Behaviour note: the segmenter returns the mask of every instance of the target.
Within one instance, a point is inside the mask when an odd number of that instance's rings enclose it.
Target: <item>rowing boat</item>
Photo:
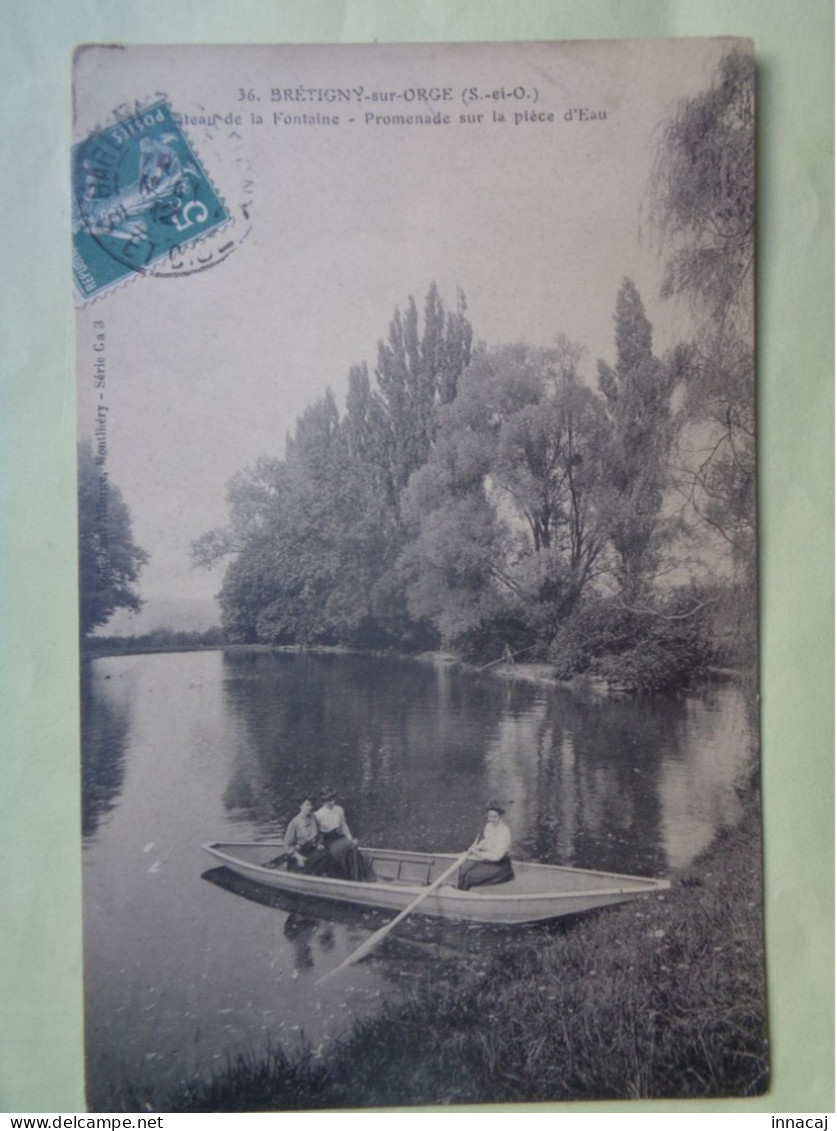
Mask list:
[[[421,905],[421,914],[438,918],[491,924],[522,925],[580,913],[667,890],[670,886],[668,880],[514,861],[514,880],[463,892],[448,883],[429,895]],[[454,854],[433,854],[373,848],[360,849],[371,864],[374,880],[358,882],[285,870],[285,866],[269,866],[284,849],[277,843],[211,843],[202,848],[236,875],[275,890],[383,910],[400,911],[457,859]]]

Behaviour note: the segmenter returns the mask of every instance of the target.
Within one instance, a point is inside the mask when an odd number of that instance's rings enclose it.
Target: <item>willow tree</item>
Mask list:
[[[681,296],[691,305],[697,331],[686,369],[685,396],[679,420],[681,439],[674,469],[677,486],[699,520],[727,546],[735,578],[725,631],[737,640],[740,659],[753,660],[756,644],[756,530],[754,311],[754,264],[755,79],[753,55],[736,50],[721,59],[709,88],[683,103],[663,129],[651,185],[651,216],[658,228],[667,257],[662,297]]]
[[[652,217],[658,227],[668,255],[662,291],[663,297],[682,296],[690,303],[698,330],[691,355],[681,423],[687,426],[678,469],[680,487],[702,520],[730,545],[737,567],[746,571],[755,553],[755,393],[754,370],[754,65],[752,56],[736,50],[721,60],[709,89],[682,104],[663,130],[651,187]]]

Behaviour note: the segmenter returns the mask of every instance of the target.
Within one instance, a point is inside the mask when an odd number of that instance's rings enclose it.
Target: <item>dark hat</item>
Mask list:
[[[318,795],[314,792],[309,792],[298,796],[297,803],[300,807],[307,801],[311,802],[313,805],[316,801]]]
[[[497,812],[502,816],[505,812],[505,806],[496,800],[492,800],[486,803],[485,808],[486,812],[492,810]]]
[[[323,801],[327,801],[333,799],[337,796],[337,791],[329,786],[325,786],[320,791],[320,799]]]

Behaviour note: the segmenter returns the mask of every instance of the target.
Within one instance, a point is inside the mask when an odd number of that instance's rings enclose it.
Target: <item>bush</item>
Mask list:
[[[617,598],[588,597],[560,626],[549,648],[549,660],[555,665],[557,678],[568,680],[581,676],[604,680],[617,687],[640,692],[669,691],[685,686],[704,673],[714,656],[703,608],[693,611],[701,603],[692,591],[678,591],[648,610],[629,609]]]
[[[450,642],[450,647],[466,662],[481,665],[500,660],[507,651],[514,653],[527,649],[526,660],[537,658],[536,636],[522,614],[508,612],[496,616],[459,635]]]

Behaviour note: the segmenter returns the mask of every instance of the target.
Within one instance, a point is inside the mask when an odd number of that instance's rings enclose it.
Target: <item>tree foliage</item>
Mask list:
[[[590,594],[560,626],[550,646],[549,656],[559,678],[570,680],[580,677],[603,681],[622,690],[649,692],[669,691],[684,686],[704,674],[715,656],[707,621],[709,606],[690,590],[674,590],[659,600],[653,609],[628,608],[619,598]]]
[[[335,401],[329,392],[298,419],[294,435],[287,438],[285,460],[263,459],[252,470],[237,475],[228,489],[231,521],[227,529],[206,534],[194,547],[195,559],[206,565],[227,552],[236,555],[227,570],[220,595],[225,628],[230,639],[279,643],[327,643],[353,639],[373,617],[375,583],[387,555],[388,528],[372,481],[356,473],[340,423]]]
[[[265,458],[233,478],[228,487],[229,523],[194,543],[194,560],[204,566],[230,556],[220,595],[226,639],[291,644],[344,643],[364,647],[448,647],[475,661],[494,660],[511,650],[552,658],[564,676],[593,675],[644,691],[678,686],[706,664],[713,624],[705,609],[711,602],[694,592],[674,593],[657,582],[665,557],[682,550],[668,503],[674,439],[696,426],[706,432],[709,408],[697,408],[696,389],[708,389],[710,366],[727,365],[721,388],[733,388],[732,333],[710,335],[702,327],[697,339],[660,358],[653,353],[653,329],[636,286],[626,277],[619,290],[614,313],[615,360],[598,364],[598,390],[580,378],[581,348],[560,335],[549,349],[522,343],[475,347],[463,295],[448,314],[433,284],[421,310],[412,298],[394,314],[372,370],[364,363],[351,368],[343,416],[329,391],[302,414],[281,458]],[[725,457],[719,457],[698,487],[704,508],[718,507],[730,523],[734,496]],[[686,264],[684,228],[679,228],[678,265]],[[673,413],[673,396],[686,385],[680,414]],[[724,496],[712,499],[715,475],[721,478]]]
[[[472,334],[462,294],[454,313],[446,313],[434,283],[427,293],[422,321],[411,297],[403,314],[396,309],[386,340],[380,342],[373,384],[365,363],[350,369],[345,416],[341,417],[331,391],[304,412],[286,443],[285,459],[266,458],[232,479],[227,492],[231,518],[226,528],[206,533],[193,546],[193,561],[205,566],[231,555],[220,595],[225,630],[231,639],[280,643],[344,642],[369,645],[420,640],[425,628],[410,621],[402,584],[394,567],[405,538],[400,499],[412,472],[426,460],[436,432],[438,407],[455,397],[459,376],[470,356]]]
[[[735,50],[721,61],[709,90],[681,103],[677,113],[666,123],[653,174],[652,215],[672,249],[665,269],[663,296],[683,293],[718,330],[723,330],[728,320],[752,322],[752,292],[754,257],[754,65],[752,56]]]
[[[699,515],[729,544],[739,565],[753,558],[755,531],[755,403],[753,323],[754,239],[754,69],[752,56],[736,51],[723,58],[709,90],[683,103],[663,131],[652,183],[652,218],[657,224],[668,254],[662,295],[682,295],[691,303],[699,327],[686,370],[686,396],[681,421],[683,434],[678,471],[680,489]]]
[[[623,593],[632,599],[640,594],[657,567],[665,526],[660,517],[667,483],[668,461],[674,435],[671,401],[681,362],[680,351],[664,362],[653,355],[653,330],[634,282],[626,277],[619,291],[614,315],[616,362],[613,368],[601,359],[598,363],[599,386],[605,397],[612,432],[606,455],[608,485],[610,490],[608,531],[617,559],[617,577]]]
[[[79,443],[77,450],[78,478],[78,534],[80,613],[80,631],[83,636],[89,635],[95,628],[105,624],[119,607],[139,612],[142,602],[135,588],[142,568],[149,560],[147,552],[133,542],[131,514],[118,487],[110,481],[103,463],[98,461],[91,443]]]
[[[577,379],[578,349],[565,342],[548,351],[519,344],[480,350],[462,377],[456,399],[440,410],[438,438],[426,464],[413,475],[405,497],[413,535],[400,560],[408,582],[408,606],[414,615],[432,619],[449,645],[495,618],[531,619],[533,606],[548,604],[554,618],[570,607],[592,577],[605,545],[605,533],[600,523],[603,437],[607,427],[603,407],[594,393]]]
[[[652,214],[668,256],[662,295],[681,295],[690,302],[698,329],[683,367],[685,395],[678,422],[681,437],[673,470],[678,490],[694,514],[728,549],[737,589],[735,622],[743,656],[752,661],[756,645],[756,522],[754,314],[754,68],[752,56],[735,50],[722,60],[708,90],[683,103],[663,131],[651,188]]]
[[[456,312],[446,313],[434,282],[426,295],[421,325],[416,301],[410,296],[405,312],[395,309],[386,340],[379,341],[374,389],[365,365],[351,369],[345,426],[355,455],[375,472],[378,482],[385,486],[389,503],[398,516],[400,509],[400,499],[412,473],[426,462],[436,433],[438,407],[455,399],[459,377],[470,361],[472,336],[464,294],[459,293]]]

